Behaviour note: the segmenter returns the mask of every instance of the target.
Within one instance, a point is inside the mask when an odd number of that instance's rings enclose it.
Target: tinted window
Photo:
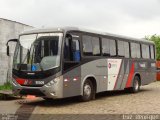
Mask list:
[[[118,43],[118,55],[120,56],[124,56],[124,43],[125,42],[121,41],[116,42]]]
[[[146,52],[145,54],[146,46],[144,45],[142,45],[142,58],[146,58]]]
[[[100,55],[100,47],[99,38],[97,37],[88,36],[84,35],[83,37],[82,35],[83,45],[83,54],[87,56],[95,56]]]
[[[35,53],[34,62],[36,63],[40,63],[43,58],[49,56],[54,56],[58,54],[58,39],[60,38],[56,37],[40,37],[36,42]]]
[[[64,45],[64,57],[65,61],[80,61],[80,53],[79,40],[73,39],[73,41],[70,37],[66,37]]]
[[[141,58],[141,53],[140,48],[140,44],[136,44],[136,48],[137,58]]]
[[[110,40],[110,55],[112,56],[116,56],[116,45],[115,40]]]
[[[100,47],[99,38],[97,37],[92,37],[92,41],[93,55],[95,56],[100,55]]]
[[[72,46],[73,51],[77,51],[78,50],[79,52],[79,41],[74,39],[72,42],[72,44],[73,48]]]
[[[86,55],[90,55],[88,56],[93,55],[92,52],[92,37],[88,36],[82,36],[83,44],[83,54]]]
[[[103,38],[102,39],[102,52],[103,56],[109,56],[110,55],[109,46],[109,39]]]
[[[79,40],[73,40],[72,43],[72,51],[73,57],[73,61],[80,61],[80,53]]]
[[[136,47],[135,43],[131,43],[131,56],[132,58],[136,58],[137,54],[136,56]]]
[[[131,43],[131,57],[134,58],[140,58],[141,57],[140,50],[140,44],[136,43]]]
[[[147,45],[146,48],[146,57],[149,58],[150,58],[149,47],[149,45]]]
[[[145,58],[150,58],[149,51],[149,45],[146,45],[142,44],[142,57]]]
[[[130,57],[129,50],[129,43],[128,42],[124,42],[124,50],[125,48],[124,53],[126,58],[129,58]]]
[[[152,45],[150,45],[150,47],[151,59],[154,59],[154,46]]]
[[[70,42],[71,38],[66,38],[64,46],[64,58],[66,61],[70,61],[71,59],[71,53],[70,55],[71,51],[70,53],[71,49],[70,50],[71,43]]]
[[[79,37],[71,37],[75,35],[70,36],[72,35],[68,34],[67,34],[64,44],[64,54],[63,69],[64,71],[68,70],[73,67],[79,64],[80,60],[81,60],[81,56],[80,45]]]

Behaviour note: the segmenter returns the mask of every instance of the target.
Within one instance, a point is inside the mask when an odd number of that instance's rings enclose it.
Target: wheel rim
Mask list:
[[[138,80],[135,80],[135,90],[137,91],[139,88],[139,84]]]
[[[87,84],[84,86],[84,95],[89,97],[91,94],[91,86]]]

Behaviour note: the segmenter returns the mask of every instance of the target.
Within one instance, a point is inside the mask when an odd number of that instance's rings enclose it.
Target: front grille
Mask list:
[[[22,85],[20,86],[32,87],[42,87],[44,85],[39,85],[33,84],[31,85]]]
[[[45,96],[45,94],[44,94],[38,89],[22,89],[20,92],[21,95],[30,95],[41,96]]]

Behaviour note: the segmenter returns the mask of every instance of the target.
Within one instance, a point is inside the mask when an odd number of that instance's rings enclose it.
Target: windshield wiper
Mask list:
[[[30,54],[30,51],[28,50],[26,55],[24,59],[20,64],[19,68],[19,72],[21,69],[23,63],[24,65],[25,60],[27,59]]]
[[[42,66],[39,62],[39,64],[41,71],[44,71]]]
[[[32,72],[33,62],[33,56],[34,54],[33,53],[35,52],[35,48],[36,46],[34,44],[33,52],[32,52],[31,65],[31,70]],[[40,63],[38,63],[41,70],[42,71],[44,71],[43,68]]]

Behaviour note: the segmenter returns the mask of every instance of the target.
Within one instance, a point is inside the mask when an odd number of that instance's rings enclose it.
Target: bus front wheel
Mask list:
[[[85,102],[90,100],[94,98],[95,94],[94,89],[94,87],[92,83],[88,78],[84,83],[83,88],[83,95],[81,96],[81,100]]]

